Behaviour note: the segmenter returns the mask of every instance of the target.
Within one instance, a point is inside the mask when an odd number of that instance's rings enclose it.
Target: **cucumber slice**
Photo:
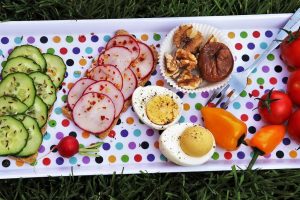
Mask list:
[[[48,116],[48,112],[47,105],[42,101],[40,97],[36,96],[33,106],[28,109],[25,114],[29,116],[30,116],[36,120],[40,128],[42,128],[45,124],[47,121]]]
[[[0,98],[0,116],[7,115],[14,115],[23,113],[29,108],[26,105],[16,98],[15,98],[8,96],[3,96],[1,97]]]
[[[30,45],[22,45],[15,48],[14,49],[9,56],[8,59],[14,58],[20,56],[26,57],[31,59],[35,61],[41,68],[44,73],[46,70],[46,62],[42,54],[38,48]]]
[[[49,54],[45,53],[47,54],[43,54],[47,64],[47,71],[46,73],[51,79],[56,88],[57,88],[60,86],[64,79],[64,77],[66,70],[66,66],[62,58],[56,55]]]
[[[30,78],[27,74],[20,72],[15,72],[17,73],[10,74],[4,78],[0,84],[0,96],[9,96],[14,97],[18,99],[29,107],[33,105],[35,97],[36,92],[32,78]]]
[[[25,146],[27,142],[28,136],[29,135],[27,131],[21,122],[10,116],[1,116],[0,119],[0,154],[1,156],[12,155],[19,153]]]
[[[21,57],[17,57],[7,60],[7,61],[3,69],[1,74],[3,78],[4,78],[9,74],[17,72],[22,72],[28,74],[33,73],[31,72],[41,71],[41,67],[32,60],[28,58],[23,57],[19,56]]]
[[[28,138],[27,142],[24,148],[17,154],[15,156],[23,157],[32,155],[36,153],[41,145],[43,136],[37,123],[36,120],[29,116],[23,115],[18,115],[13,117],[22,122],[29,135]]]
[[[36,94],[47,104],[48,108],[49,108],[53,105],[56,100],[56,89],[53,83],[49,77],[49,76],[40,72],[35,72],[29,75],[29,76],[33,79],[36,90]]]

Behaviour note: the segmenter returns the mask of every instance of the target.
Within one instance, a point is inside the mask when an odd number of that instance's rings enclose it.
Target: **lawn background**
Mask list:
[[[104,176],[69,177],[0,180],[0,199],[123,199],[222,199],[300,199],[300,170],[257,170],[249,172],[245,171],[238,171],[234,170],[227,172],[183,173],[161,174],[122,175]],[[16,1],[0,0],[0,21],[15,20],[47,20],[70,19],[91,19],[114,18],[192,16],[236,15],[253,14],[286,13],[294,12],[300,5],[300,0],[184,0],[163,0],[159,1],[133,0],[39,0],[20,0]]]

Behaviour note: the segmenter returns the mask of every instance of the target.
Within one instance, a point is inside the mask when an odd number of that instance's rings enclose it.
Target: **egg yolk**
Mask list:
[[[180,145],[184,153],[185,153],[190,156],[195,157],[200,157],[208,153],[211,149],[213,145],[213,137],[211,133],[206,129],[200,126],[192,126],[194,127],[189,127],[185,129],[180,138]]]
[[[152,98],[147,102],[146,107],[146,113],[149,120],[156,124],[160,125],[164,125],[172,122],[179,114],[179,107],[173,98],[169,96],[165,95],[160,95],[162,96],[156,96]]]

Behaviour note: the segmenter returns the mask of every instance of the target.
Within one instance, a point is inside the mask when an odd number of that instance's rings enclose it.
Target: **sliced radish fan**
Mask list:
[[[154,67],[154,57],[152,52],[149,46],[141,42],[138,42],[138,44],[140,48],[140,53],[138,58],[132,63],[130,67],[135,74],[138,80],[141,80],[149,75]]]
[[[138,41],[130,35],[116,35],[107,44],[104,51],[102,51],[96,61],[93,62],[91,68],[87,70],[86,75],[89,78],[83,78],[76,82],[69,92],[67,101],[68,105],[72,111],[72,117],[75,124],[82,129],[93,134],[99,134],[103,133],[112,127],[114,120],[119,117],[123,109],[125,102],[129,101],[139,82],[144,80],[152,71],[155,65],[155,61],[154,56],[150,47],[143,43]]]
[[[138,58],[140,50],[139,46],[136,40],[133,36],[127,35],[116,35],[108,42],[106,46],[106,50],[111,48],[115,46],[122,46],[127,48],[131,51],[132,61]]]
[[[102,80],[106,80],[112,82],[118,89],[122,89],[123,85],[123,80],[122,75],[119,70],[115,67],[111,65],[99,65],[91,70],[91,71],[87,73],[87,77],[88,77],[91,79],[98,81]]]
[[[73,86],[70,90],[68,94],[67,103],[70,109],[73,109],[75,105],[75,104],[82,95],[85,89],[90,85],[96,82],[96,81],[93,80],[88,78],[83,78],[79,80],[73,85]]]
[[[96,92],[105,94],[113,101],[115,108],[115,118],[119,116],[123,108],[124,104],[124,98],[122,93],[115,85],[108,81],[99,81],[89,86],[84,92],[84,94],[92,92]]]
[[[82,129],[91,133],[100,134],[106,131],[110,127],[114,120],[115,107],[111,99],[107,95],[99,93],[94,92],[88,93],[83,95],[77,102],[74,107],[73,112],[73,119],[76,125]]]
[[[124,85],[122,89],[122,92],[124,96],[125,100],[128,100],[132,95],[138,84],[137,79],[135,75],[129,67],[123,74]]]
[[[99,56],[98,63],[100,65],[102,64],[107,65],[107,64],[116,66],[122,74],[129,66],[132,61],[132,53],[128,48],[120,46],[116,46],[106,50]]]

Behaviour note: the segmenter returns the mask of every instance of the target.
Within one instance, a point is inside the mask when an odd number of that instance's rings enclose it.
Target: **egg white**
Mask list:
[[[203,164],[209,160],[215,151],[216,146],[215,141],[213,135],[212,136],[213,140],[213,144],[211,150],[206,154],[200,157],[194,157],[190,156],[183,152],[183,151],[180,146],[180,143],[179,138],[187,127],[191,127],[197,124],[189,123],[183,123],[181,124],[176,124],[167,128],[160,136],[159,141],[159,148],[162,154],[170,161],[178,165],[185,166],[192,166],[199,165]]]
[[[182,111],[183,107],[183,103],[179,96],[175,93],[168,89],[160,86],[148,86],[144,87],[138,87],[134,92],[132,96],[132,103],[134,110],[140,119],[142,121],[147,125],[155,129],[159,130],[163,130],[179,121]],[[171,123],[164,125],[159,125],[154,123],[147,117],[146,110],[146,105],[149,100],[155,96],[159,96],[157,95],[168,95],[173,98],[178,105],[179,110],[179,114],[178,115]]]

